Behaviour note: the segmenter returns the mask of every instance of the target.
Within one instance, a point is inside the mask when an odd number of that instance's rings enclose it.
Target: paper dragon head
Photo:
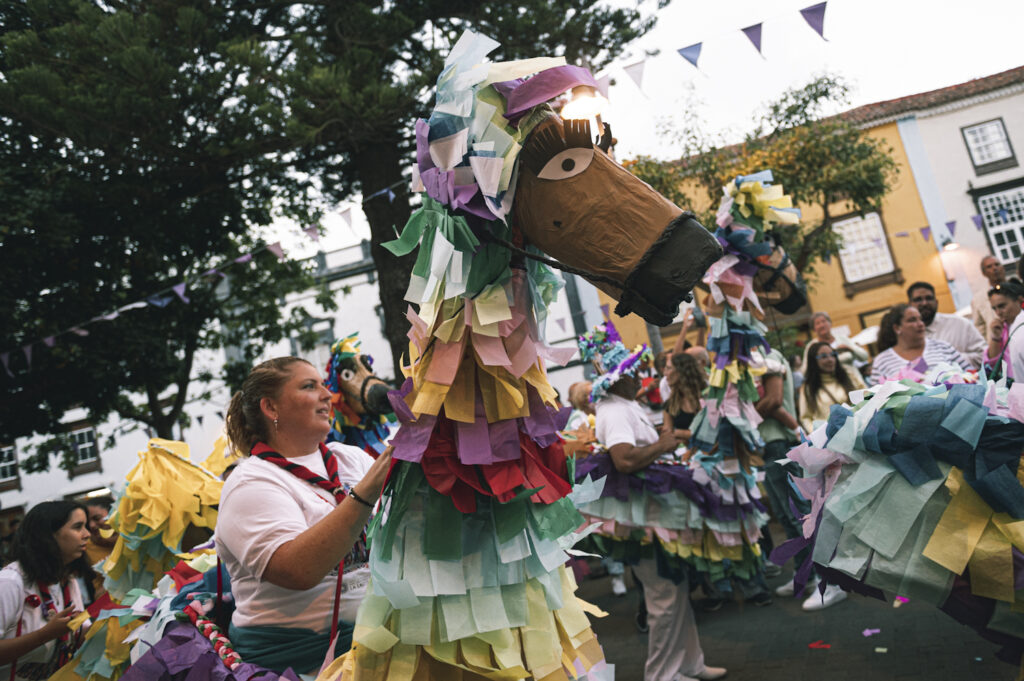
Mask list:
[[[414,189],[426,193],[423,206],[391,249],[400,255],[411,252],[422,237],[427,248],[420,249],[408,298],[420,305],[459,294],[475,297],[502,275],[510,259],[509,242],[541,251],[576,269],[619,302],[616,312],[623,316],[633,311],[655,324],[670,324],[679,306],[722,251],[713,237],[693,218],[614,162],[606,152],[611,139],[609,130],[593,131],[588,121],[562,119],[545,103],[577,85],[597,86],[593,76],[583,68],[565,64],[564,58],[542,58],[500,63],[482,61],[499,43],[467,30],[454,47],[438,80],[436,105],[430,119],[416,122],[417,162],[414,171]],[[594,136],[600,131],[601,139],[595,147]],[[443,277],[446,291],[437,291]]]
[[[625,376],[633,376],[649,362],[653,360],[653,354],[646,344],[636,347],[632,352],[626,348],[612,322],[606,321],[589,332],[579,337],[578,341],[581,357],[584,361],[590,361],[601,374],[593,380],[590,401],[595,402],[605,396],[612,386]]]

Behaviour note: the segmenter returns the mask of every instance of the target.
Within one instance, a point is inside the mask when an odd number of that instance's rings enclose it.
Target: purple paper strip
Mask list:
[[[417,119],[415,126],[416,151],[417,155],[417,165],[421,174],[427,170],[435,167],[429,153],[429,137],[430,127],[428,121],[424,119]]]
[[[391,443],[394,447],[393,458],[417,463],[421,461],[424,452],[427,447],[436,422],[436,416],[423,414],[416,422],[402,424]]]
[[[505,118],[515,119],[528,110],[552,99],[578,85],[588,85],[597,89],[598,84],[591,73],[583,67],[572,65],[565,65],[544,70],[525,81],[507,81],[500,84],[499,92],[506,93],[506,107]]]

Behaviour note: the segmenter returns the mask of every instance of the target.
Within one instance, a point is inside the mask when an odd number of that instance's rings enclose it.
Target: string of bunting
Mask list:
[[[821,2],[799,10],[800,14],[809,27],[815,31],[823,40],[827,40],[824,35],[824,25],[827,2]],[[765,58],[762,47],[764,20],[743,28],[739,29],[747,38],[761,57]],[[695,68],[700,70],[698,64],[705,40],[675,50],[678,54]],[[642,81],[646,59],[621,67],[628,77],[642,90]],[[598,88],[607,98],[607,85],[609,76],[598,79]]]
[[[165,308],[176,299],[185,304],[191,303],[187,293],[189,286],[195,282],[212,276],[227,277],[224,271],[233,266],[250,262],[259,252],[268,251],[274,254],[278,260],[283,260],[285,256],[281,242],[273,242],[259,247],[247,253],[220,264],[194,276],[106,313],[72,325],[54,334],[37,339],[20,347],[26,359],[27,373],[31,373],[32,367],[33,347],[41,344],[49,348],[54,348],[59,337],[71,334],[81,337],[89,336],[89,331],[85,327],[95,323],[112,321],[124,313],[132,310],[150,307]],[[403,179],[363,197],[360,205],[364,205],[368,202],[379,197],[385,197],[392,204],[396,197],[395,189],[408,184],[408,180]],[[10,379],[15,377],[10,367],[11,355],[18,349],[10,349],[0,353],[0,363]],[[321,228],[317,225],[312,225],[301,229],[312,241],[319,241]],[[345,208],[340,214],[344,222],[352,229],[351,216],[352,206]]]

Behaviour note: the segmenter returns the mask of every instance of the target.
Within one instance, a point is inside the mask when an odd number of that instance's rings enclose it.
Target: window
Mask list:
[[[977,196],[977,204],[994,253],[1003,264],[1017,263],[1024,249],[1024,185],[983,195]]]
[[[75,453],[75,467],[72,472],[72,476],[99,470],[99,449],[96,443],[96,431],[91,425],[73,429],[69,435],[71,442],[72,449]]]
[[[839,259],[845,279],[846,296],[851,297],[858,292],[893,282],[902,283],[902,276],[900,271],[895,265],[880,216],[873,211],[862,216],[857,215],[834,222],[832,228],[842,238],[843,246],[839,253]]]
[[[2,446],[0,449],[0,491],[5,491],[11,489],[20,489],[20,482],[18,469],[16,448],[13,446]]]
[[[962,133],[977,174],[983,174],[1003,169],[1017,166],[1017,162],[1003,123],[1002,119],[996,119],[975,125],[962,128]]]

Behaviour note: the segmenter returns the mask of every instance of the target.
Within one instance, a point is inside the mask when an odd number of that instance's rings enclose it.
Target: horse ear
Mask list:
[[[609,123],[603,123],[603,130],[595,145],[607,154],[610,152],[610,148],[614,145],[615,141],[612,136],[611,127]]]

